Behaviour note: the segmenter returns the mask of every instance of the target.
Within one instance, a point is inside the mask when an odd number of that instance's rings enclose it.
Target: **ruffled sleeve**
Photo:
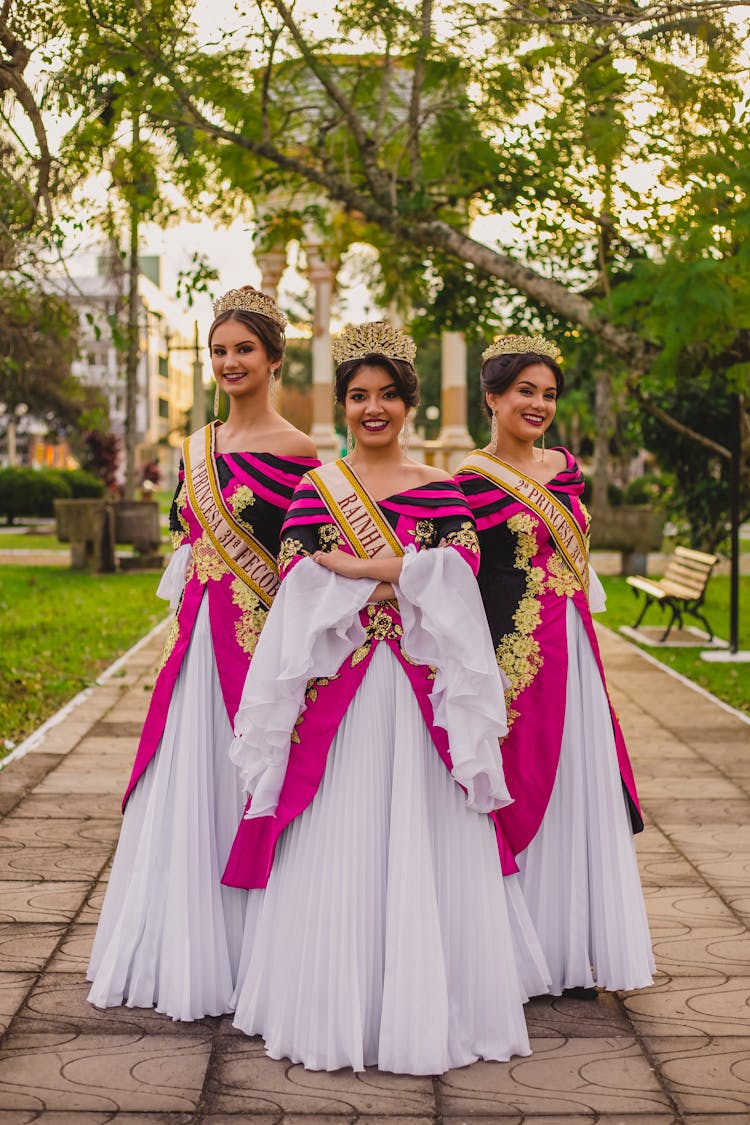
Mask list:
[[[157,597],[169,601],[170,609],[174,612],[178,607],[185,585],[187,569],[192,556],[192,546],[188,543],[178,547],[163,574],[156,592]]]
[[[606,592],[596,572],[589,562],[589,608],[591,613],[598,613],[605,612],[607,607],[607,599]]]
[[[409,659],[437,669],[431,699],[436,724],[447,731],[454,777],[467,791],[467,806],[482,814],[512,803],[504,778],[499,742],[507,733],[506,714],[502,685],[479,591],[469,563],[455,550],[437,549],[420,552],[408,547],[396,591],[404,630],[403,650]]]
[[[316,564],[309,558],[302,558],[286,576],[271,608],[247,675],[240,704],[235,719],[235,738],[230,747],[230,757],[240,770],[243,788],[253,796],[249,817],[270,815],[275,811],[287,768],[292,731],[304,704],[306,685],[312,677],[333,676],[349,654],[365,642],[365,632],[358,615],[378,583],[373,580],[344,578]]]

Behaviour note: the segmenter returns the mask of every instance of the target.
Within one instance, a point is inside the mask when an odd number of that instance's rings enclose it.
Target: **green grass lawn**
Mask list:
[[[643,646],[644,650],[739,710],[750,713],[750,667],[746,664],[710,664],[700,659],[700,649],[671,649]],[[607,592],[607,612],[595,615],[595,620],[615,631],[622,625],[634,625],[640,603],[624,578],[601,578]],[[729,576],[714,576],[709,580],[704,607],[705,615],[711,624],[717,637],[729,639]],[[750,649],[750,578],[743,576],[740,580],[740,621],[739,640],[741,649]],[[668,615],[652,605],[641,624],[650,625],[668,624]],[[683,623],[702,626],[686,616]]]
[[[17,744],[72,697],[95,680],[96,676],[168,613],[167,603],[154,597],[159,578],[155,573],[94,575],[51,567],[0,565],[0,616],[4,641],[0,650],[0,757],[9,751],[6,741]]]
[[[0,550],[9,550],[28,551],[41,549],[46,550],[57,550],[64,551],[69,550],[69,544],[61,543],[54,533],[44,534],[16,533],[5,531],[0,531]]]

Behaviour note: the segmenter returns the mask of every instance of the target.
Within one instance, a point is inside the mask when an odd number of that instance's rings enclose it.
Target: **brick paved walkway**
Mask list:
[[[149,1011],[124,1009],[101,1012],[88,1007],[83,973],[119,827],[119,799],[135,748],[161,639],[157,637],[47,735],[37,747],[0,774],[0,1025],[6,1029],[0,1054],[0,1123],[22,1125],[42,1117],[50,1125],[98,1125],[115,1120],[132,1125],[230,1125],[242,1120],[258,1125],[344,1125],[348,1122],[425,1125],[429,1122],[567,1125],[584,1122],[631,1125],[714,1124],[750,1122],[750,745],[750,726],[647,662],[620,639],[605,633],[602,645],[616,704],[631,746],[649,825],[637,842],[660,975],[654,988],[636,994],[601,995],[597,1003],[537,1000],[527,1010],[534,1055],[508,1064],[480,1063],[434,1080],[369,1072],[307,1073],[300,1067],[266,1060],[260,1044],[233,1032],[229,1018],[177,1025]]]

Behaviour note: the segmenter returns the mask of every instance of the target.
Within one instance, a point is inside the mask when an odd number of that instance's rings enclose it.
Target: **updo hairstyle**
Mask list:
[[[533,352],[511,353],[492,356],[485,361],[481,369],[480,384],[482,395],[482,403],[487,414],[491,419],[492,413],[486,398],[487,393],[501,395],[510,388],[519,374],[530,365],[542,364],[549,368],[555,379],[557,396],[562,395],[564,388],[564,377],[560,367],[551,357]]]
[[[375,353],[344,361],[336,367],[335,382],[335,399],[340,404],[344,404],[349,385],[356,372],[363,366],[377,367],[386,371],[392,376],[398,396],[403,400],[407,407],[417,407],[419,400],[419,387],[418,380],[414,367],[405,360],[392,359],[381,354]]]

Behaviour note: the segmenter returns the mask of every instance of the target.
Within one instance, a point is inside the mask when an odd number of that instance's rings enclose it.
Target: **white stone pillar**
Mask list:
[[[261,291],[276,300],[278,284],[287,264],[287,253],[285,247],[279,247],[256,255],[256,260],[261,272]]]
[[[313,419],[310,435],[317,447],[320,459],[325,462],[339,457],[340,443],[334,427],[334,372],[331,343],[330,324],[331,304],[338,265],[338,260],[326,254],[325,247],[315,243],[306,243],[304,247],[307,260],[307,273],[314,292],[312,351],[312,377]]]
[[[441,406],[442,424],[439,440],[443,447],[444,468],[452,473],[463,459],[466,453],[475,447],[467,427],[467,351],[464,334],[456,331],[444,331],[441,336]]]

